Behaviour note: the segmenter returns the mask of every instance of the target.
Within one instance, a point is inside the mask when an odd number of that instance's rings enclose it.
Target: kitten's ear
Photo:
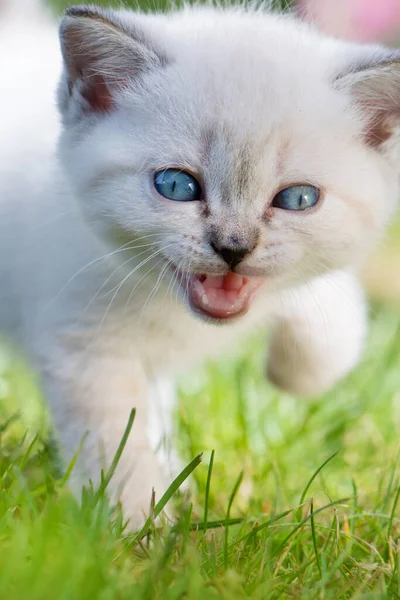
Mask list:
[[[66,10],[60,24],[60,35],[61,49],[64,61],[64,89],[60,91],[59,101],[62,112],[66,110],[71,99],[81,104],[81,108],[92,111],[109,111],[113,105],[113,93],[143,71],[163,66],[167,59],[156,51],[140,29],[121,18],[117,12],[103,10],[93,6],[74,6]]]
[[[338,76],[335,81],[335,87],[348,91],[361,110],[365,119],[365,139],[368,145],[377,149],[381,149],[384,143],[389,140],[400,126],[400,51],[387,51],[350,67],[348,70]]]

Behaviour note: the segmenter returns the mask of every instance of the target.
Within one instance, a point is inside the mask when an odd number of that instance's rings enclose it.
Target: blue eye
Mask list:
[[[193,176],[186,172],[178,169],[171,168],[156,172],[154,178],[154,184],[155,188],[160,195],[170,200],[184,202],[201,200],[201,187],[197,180]]]
[[[304,185],[297,185],[282,190],[273,198],[272,206],[285,210],[298,211],[302,211],[310,208],[316,205],[319,199],[320,193],[318,189],[312,186]]]

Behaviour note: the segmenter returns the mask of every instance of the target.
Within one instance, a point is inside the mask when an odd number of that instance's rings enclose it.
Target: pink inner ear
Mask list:
[[[397,119],[394,113],[390,114],[380,115],[371,121],[370,125],[367,130],[365,138],[368,145],[374,148],[378,148],[390,138],[395,128]]]
[[[98,75],[91,75],[85,86],[84,90],[82,91],[82,95],[90,105],[93,110],[97,112],[105,112],[111,110],[112,106],[112,100],[110,92],[102,76]]]

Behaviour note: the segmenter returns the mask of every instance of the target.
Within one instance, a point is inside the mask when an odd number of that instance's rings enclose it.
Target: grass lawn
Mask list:
[[[104,485],[96,490],[87,485],[79,505],[68,492],[68,472],[59,464],[46,413],[29,370],[0,346],[0,600],[138,600],[154,598],[164,600],[261,599],[361,599],[400,598],[400,376],[399,243],[397,234],[371,266],[367,279],[369,287],[378,297],[371,309],[371,333],[363,362],[349,378],[326,396],[309,402],[279,393],[263,380],[264,334],[248,340],[230,357],[189,374],[180,382],[180,399],[176,414],[175,444],[189,468],[192,494],[169,491],[165,500],[176,505],[176,522],[149,522],[140,533],[128,532],[119,508],[108,506]]]
[[[49,442],[45,414],[31,376],[6,353],[0,357],[1,436],[0,441],[0,599],[21,600],[160,598],[164,599],[261,598],[400,598],[399,442],[400,420],[400,312],[377,304],[371,314],[373,320],[369,345],[363,364],[346,381],[324,397],[310,402],[279,394],[263,380],[263,336],[249,340],[236,356],[190,374],[181,382],[175,440],[187,464],[203,451],[203,460],[192,472],[192,505],[184,494],[175,498],[178,516],[175,524],[165,522],[157,530],[151,523],[139,536],[126,532],[121,514],[108,506],[103,490],[85,490],[81,507],[70,496],[53,445]],[[6,420],[24,405],[24,417]],[[210,465],[211,450],[215,450],[213,469]],[[39,426],[39,435],[35,440],[32,431]]]

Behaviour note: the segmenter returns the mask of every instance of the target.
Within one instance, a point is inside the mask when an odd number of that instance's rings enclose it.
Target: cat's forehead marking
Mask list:
[[[281,178],[284,172],[285,163],[287,159],[290,143],[288,139],[284,137],[279,143],[276,155],[276,163],[275,165],[277,178]]]
[[[244,197],[248,194],[251,183],[252,177],[254,159],[252,152],[251,144],[235,135],[233,131],[224,122],[218,125],[207,129],[203,135],[203,151],[206,157],[205,165],[209,173],[213,175],[213,179],[218,181],[219,194],[219,198],[221,205],[226,206]]]
[[[235,163],[236,187],[238,196],[241,197],[245,194],[249,187],[251,177],[252,167],[251,152],[248,144],[244,144],[241,148],[238,149],[238,159]]]
[[[215,135],[215,130],[211,127],[206,127],[201,133],[201,155],[205,163],[208,159],[212,148],[213,142]]]
[[[244,198],[248,195],[251,183],[252,163],[250,149],[246,146],[239,146],[235,149],[227,157],[229,167],[225,173],[221,173],[220,198],[221,205],[228,205],[236,202]]]

